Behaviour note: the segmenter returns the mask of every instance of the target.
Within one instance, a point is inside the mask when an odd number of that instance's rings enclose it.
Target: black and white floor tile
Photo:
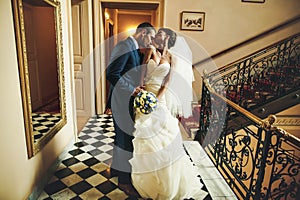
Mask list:
[[[112,158],[112,153],[114,137],[115,136],[112,119],[110,115],[101,115],[96,117],[92,117],[87,123],[79,135],[79,140],[75,143],[73,148],[68,152],[66,157],[62,161],[58,168],[51,179],[45,187],[38,199],[41,200],[57,200],[55,199],[63,200],[67,199],[74,200],[92,200],[96,199],[103,200],[110,200],[135,199],[127,196],[123,191],[118,188],[117,178],[110,178],[110,166]],[[203,185],[203,190],[207,191],[203,181],[199,178]],[[205,199],[206,200],[211,200],[209,193]]]
[[[39,141],[45,134],[46,133],[61,119],[61,115],[58,111],[58,113],[32,113],[32,122],[33,126],[34,142],[35,142]]]

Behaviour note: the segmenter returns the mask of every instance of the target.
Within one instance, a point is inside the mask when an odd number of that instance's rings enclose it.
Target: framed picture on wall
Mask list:
[[[266,1],[264,0],[242,0],[242,2],[246,2],[257,3],[263,3]]]
[[[205,13],[203,12],[197,12],[183,11],[181,14],[181,18],[180,29],[183,30],[199,31],[203,31],[204,29]]]

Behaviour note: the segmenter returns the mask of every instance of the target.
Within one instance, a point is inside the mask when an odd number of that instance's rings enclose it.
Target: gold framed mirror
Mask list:
[[[22,97],[27,148],[29,158],[33,156],[42,149],[45,145],[66,123],[66,110],[64,80],[64,65],[63,60],[62,37],[61,6],[59,0],[12,0],[15,25],[15,29],[19,70]]]

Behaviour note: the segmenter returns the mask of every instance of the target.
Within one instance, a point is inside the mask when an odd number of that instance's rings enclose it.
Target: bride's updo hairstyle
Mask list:
[[[158,30],[161,30],[165,32],[166,34],[170,36],[168,43],[168,48],[170,48],[174,46],[176,41],[177,36],[176,32],[175,32],[172,30],[168,28],[161,28]]]

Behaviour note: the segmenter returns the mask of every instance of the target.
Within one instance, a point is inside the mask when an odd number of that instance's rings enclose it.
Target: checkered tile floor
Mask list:
[[[112,119],[110,115],[99,115],[101,116],[91,118],[83,129],[79,135],[79,140],[68,153],[59,166],[54,175],[46,186],[38,199],[41,200],[49,200],[53,199],[68,200],[66,199],[78,200],[82,199],[87,200],[92,200],[96,199],[103,200],[110,200],[135,199],[128,196],[118,188],[117,178],[110,178],[110,172],[109,167],[111,163],[114,137],[115,136]],[[209,200],[212,198],[208,195],[204,200]],[[203,186],[203,190],[207,191],[206,187]],[[202,180],[200,179],[203,185],[204,185]]]
[[[34,142],[36,142],[41,139],[44,135],[46,133],[61,119],[61,114],[59,113],[53,113],[55,114],[47,113],[32,113],[33,132],[34,134]]]

